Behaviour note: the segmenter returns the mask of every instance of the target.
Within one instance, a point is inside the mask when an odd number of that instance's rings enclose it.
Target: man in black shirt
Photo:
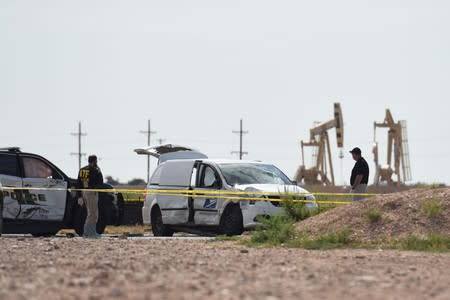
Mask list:
[[[350,153],[352,154],[353,158],[356,162],[354,167],[352,171],[350,182],[351,186],[351,194],[362,194],[367,193],[368,182],[369,178],[369,167],[366,161],[362,156],[361,149],[359,148],[354,148]],[[365,198],[360,196],[356,195],[352,197],[354,202]]]
[[[83,189],[83,191],[78,191],[79,203],[85,203],[87,210],[87,215],[84,227],[83,237],[87,237],[96,238],[100,236],[96,231],[96,226],[98,218],[98,193],[94,191],[89,191],[89,189],[98,189],[102,187],[103,181],[103,177],[100,169],[97,164],[97,157],[95,155],[91,155],[88,159],[89,164],[79,170],[77,189]]]

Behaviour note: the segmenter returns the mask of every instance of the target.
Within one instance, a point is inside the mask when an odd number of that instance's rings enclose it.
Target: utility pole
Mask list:
[[[159,145],[162,145],[165,141],[165,139],[161,138],[156,139],[158,140]]]
[[[244,131],[243,128],[243,121],[244,120],[240,119],[240,130],[238,131],[233,131],[233,133],[238,134],[239,134],[240,140],[240,146],[239,151],[232,151],[232,154],[239,154],[239,159],[242,160],[243,155],[247,155],[249,153],[243,151],[243,136],[244,134],[248,134],[248,131]]]
[[[151,122],[149,118],[148,122],[148,126],[147,130],[142,130],[139,132],[147,135],[147,146],[151,147],[151,135],[157,133],[156,131],[152,131],[151,128]],[[148,155],[147,160],[147,182],[151,181],[150,180],[150,155]]]
[[[79,121],[78,126],[78,132],[76,133],[71,133],[72,136],[77,136],[78,138],[78,152],[74,152],[70,154],[78,156],[78,164],[80,170],[81,168],[82,162],[81,164],[82,156],[86,156],[86,153],[82,153],[81,150],[81,137],[87,135],[87,133],[83,133],[82,130],[81,125],[81,121]]]

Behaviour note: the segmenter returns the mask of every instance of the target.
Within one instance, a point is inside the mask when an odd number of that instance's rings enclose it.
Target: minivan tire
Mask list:
[[[222,215],[220,223],[220,232],[228,236],[240,235],[244,232],[243,225],[243,217],[242,212],[238,204],[229,204],[225,209]]]
[[[161,211],[158,206],[156,206],[152,209],[151,216],[151,223],[153,235],[159,237],[168,237],[173,236],[174,232],[174,231],[169,228],[168,227],[168,226],[163,224],[163,221]]]

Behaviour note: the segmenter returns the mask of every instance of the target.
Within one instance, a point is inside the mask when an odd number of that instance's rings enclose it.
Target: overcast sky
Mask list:
[[[292,177],[301,161],[299,141],[307,138],[314,121],[325,121],[333,117],[333,102],[341,102],[344,114],[346,155],[341,165],[337,157],[339,151],[333,141],[337,182],[346,180],[353,164],[347,150],[360,145],[373,170],[371,150],[373,139],[373,121],[383,121],[386,107],[391,109],[395,119],[405,119],[408,123],[413,181],[450,183],[450,1],[418,0],[252,1],[61,1],[17,1],[1,0],[0,5],[0,146],[18,145],[27,151],[39,153],[55,163],[69,175],[75,177],[78,165],[77,158],[69,154],[77,151],[77,141],[70,133],[76,131],[79,119],[88,135],[83,140],[83,152],[98,154],[103,174],[126,180],[146,177],[146,160],[131,150],[146,144],[146,137],[138,131],[146,129],[148,117],[157,133],[153,139],[162,138],[167,142],[192,146],[213,157],[232,158],[230,151],[238,149],[238,137],[232,134],[242,117],[249,134],[244,137],[244,149],[249,152],[247,158],[274,163]],[[380,130],[379,137],[385,139],[387,134]]]

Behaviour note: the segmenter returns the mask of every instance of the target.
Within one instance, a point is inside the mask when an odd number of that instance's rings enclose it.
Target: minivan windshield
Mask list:
[[[290,185],[293,183],[291,181],[284,173],[274,166],[269,164],[243,163],[227,163],[225,164],[220,164],[218,165],[227,183],[232,186],[236,185],[261,184],[275,184]]]

